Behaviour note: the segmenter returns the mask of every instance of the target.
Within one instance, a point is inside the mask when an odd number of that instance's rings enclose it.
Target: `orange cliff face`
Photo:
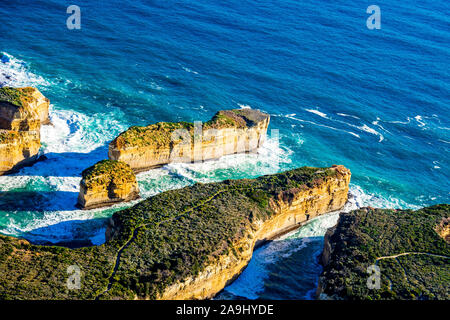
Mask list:
[[[37,159],[40,146],[40,128],[41,124],[49,124],[49,100],[42,95],[38,89],[29,87],[23,88],[16,88],[4,87],[0,89],[0,175],[12,172],[25,165],[29,165]]]
[[[221,257],[217,263],[209,266],[197,276],[186,279],[167,288],[158,298],[164,300],[207,299],[213,297],[239,276],[251,259],[255,246],[299,227],[309,220],[320,215],[342,209],[348,198],[349,187],[351,172],[343,166],[333,166],[331,169],[337,173],[317,182],[312,186],[303,188],[287,190],[279,193],[277,198],[271,200],[270,207],[276,213],[268,221],[254,221],[252,228],[247,230],[247,235],[232,245],[236,249],[237,255],[233,253]]]
[[[131,201],[139,198],[139,187],[135,176],[130,167],[126,164],[118,161],[108,160],[104,160],[85,170],[82,174],[83,178],[80,184],[80,190],[78,200],[78,206],[83,209],[90,209],[108,206],[121,202]]]
[[[109,146],[109,159],[123,161],[131,166],[133,170],[137,172],[175,162],[194,162],[220,158],[224,155],[254,151],[261,146],[265,139],[271,116],[257,110],[249,109],[219,111],[211,120],[202,125],[182,122],[178,123],[159,123],[143,127],[132,127],[117,137]]]

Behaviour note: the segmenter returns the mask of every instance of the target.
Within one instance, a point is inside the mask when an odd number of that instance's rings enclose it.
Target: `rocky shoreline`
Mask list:
[[[125,162],[136,172],[141,172],[175,162],[198,162],[220,158],[225,155],[254,151],[261,146],[265,139],[270,120],[269,115],[254,109],[221,110],[210,120],[204,123],[189,123],[185,122],[171,123],[162,122],[143,127],[132,127],[122,133],[110,143],[108,155],[109,159]]]
[[[450,289],[447,282],[450,277],[450,247],[448,241],[448,218],[450,214],[450,204],[441,204],[415,211],[409,210],[401,210],[365,208],[346,213],[341,213],[338,224],[327,231],[321,261],[324,269],[320,277],[317,293],[317,299],[374,300],[434,300],[450,300]],[[379,270],[379,282],[371,282],[377,275],[373,270]]]
[[[347,200],[350,171],[342,166],[335,166],[331,168],[302,168],[254,179],[230,180],[218,183],[201,184],[162,193],[143,201],[132,207],[114,214],[107,235],[108,240],[104,245],[73,249],[58,247],[33,245],[25,241],[0,235],[0,278],[2,282],[0,298],[8,299],[201,299],[214,296],[239,275],[250,259],[255,245],[293,228],[316,216],[340,209]],[[66,290],[67,267],[76,264],[83,272],[83,287],[79,290]]]

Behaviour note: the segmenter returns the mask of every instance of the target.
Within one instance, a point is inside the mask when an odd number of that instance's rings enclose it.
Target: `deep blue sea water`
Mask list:
[[[449,203],[450,85],[450,4],[447,0],[394,2],[286,0],[172,1],[122,1],[2,0],[0,6],[0,84],[14,86],[35,85],[52,101],[51,117],[53,125],[42,128],[42,151],[48,159],[11,176],[0,177],[0,232],[40,242],[53,242],[90,239],[95,245],[104,241],[105,219],[127,204],[101,210],[79,211],[75,207],[81,170],[107,157],[107,144],[119,133],[132,125],[144,125],[160,121],[206,121],[219,109],[249,107],[264,110],[272,115],[270,129],[279,129],[279,141],[269,129],[269,139],[257,155],[239,155],[201,164],[177,164],[140,174],[138,178],[144,197],[197,182],[259,176],[305,165],[316,166],[345,165],[352,170],[351,201],[347,209],[365,205],[388,207],[415,208],[440,203]],[[320,268],[315,258],[321,249],[325,230],[336,222],[337,213],[314,221],[300,230],[258,250],[249,266],[238,280],[226,289],[220,297],[312,299]],[[81,9],[81,30],[68,30],[66,7],[77,3]],[[381,30],[368,30],[366,7],[376,3],[381,9]]]

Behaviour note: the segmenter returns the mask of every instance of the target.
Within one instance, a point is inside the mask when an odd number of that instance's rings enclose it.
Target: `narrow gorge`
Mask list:
[[[330,168],[317,168],[305,167],[254,179],[228,180],[217,183],[197,184],[181,189],[164,192],[143,201],[132,207],[115,213],[110,221],[107,233],[107,241],[104,245],[72,249],[61,247],[33,245],[24,240],[0,235],[0,298],[7,299],[199,299],[212,297],[240,274],[250,260],[255,246],[299,226],[316,216],[342,208],[346,204],[351,173],[344,166],[334,166]],[[78,266],[83,273],[81,290],[67,290],[67,268],[73,265]]]

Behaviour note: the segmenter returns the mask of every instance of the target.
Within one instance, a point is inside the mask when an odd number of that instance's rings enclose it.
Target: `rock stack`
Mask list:
[[[109,159],[122,161],[130,165],[135,172],[143,171],[174,162],[198,162],[219,158],[225,155],[252,151],[260,147],[265,138],[270,119],[269,115],[254,109],[240,109],[236,110],[226,110],[220,111],[209,121],[203,124],[182,122],[174,123],[161,122],[144,127],[135,126],[122,133],[109,144]]]
[[[122,162],[111,160],[102,160],[93,166],[83,171],[78,200],[78,206],[83,209],[90,209],[112,205],[121,202],[134,200],[139,198],[139,189],[135,175],[130,166]]]

